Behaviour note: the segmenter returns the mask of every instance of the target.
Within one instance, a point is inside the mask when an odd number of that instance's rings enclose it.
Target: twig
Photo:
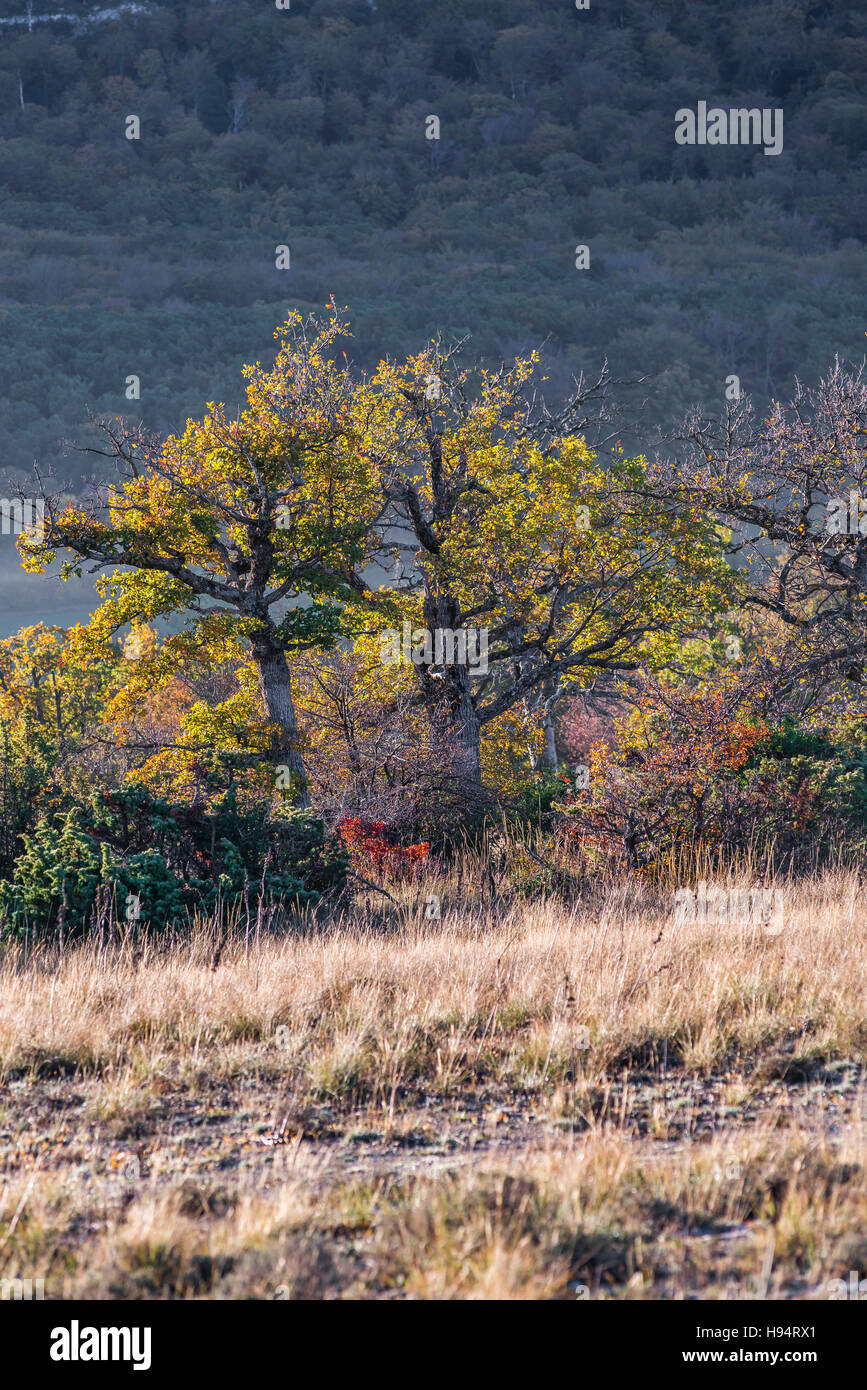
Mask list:
[[[387,897],[395,906],[399,906],[396,900],[386,890],[371,882],[352,869],[348,869],[347,873],[368,888],[381,894]]]

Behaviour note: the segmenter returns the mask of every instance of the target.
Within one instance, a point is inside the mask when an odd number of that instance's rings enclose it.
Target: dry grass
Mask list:
[[[865,927],[858,876],[840,871],[786,887],[784,930],[772,936],[759,924],[680,924],[650,888],[630,886],[595,904],[471,902],[453,879],[402,892],[400,903],[280,937],[222,942],[205,926],[183,941],[101,952],[95,945],[28,957],[11,945],[0,962],[0,1276],[45,1277],[47,1296],[130,1297],[808,1297],[867,1262],[864,1135]],[[424,900],[439,892],[442,919],[427,921]]]

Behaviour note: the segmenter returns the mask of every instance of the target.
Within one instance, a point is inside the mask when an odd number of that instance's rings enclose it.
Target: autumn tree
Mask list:
[[[730,537],[726,555],[750,580],[744,604],[772,630],[780,692],[798,696],[804,709],[815,702],[820,689],[864,689],[867,639],[867,382],[863,368],[852,371],[837,361],[814,388],[798,383],[789,402],[774,402],[766,415],[758,417],[749,396],[730,403],[718,419],[693,410],[667,444],[670,474],[679,478],[683,497],[727,524]]]
[[[0,871],[7,871],[20,847],[20,837],[38,810],[49,810],[91,783],[94,768],[102,762],[97,733],[118,677],[119,654],[113,650],[97,659],[84,648],[80,626],[68,630],[38,623],[0,641]]]
[[[19,541],[25,567],[40,572],[63,551],[62,576],[79,575],[89,563],[103,600],[90,625],[95,640],[103,640],[125,625],[183,616],[184,630],[166,641],[195,647],[202,657],[236,643],[247,653],[255,671],[262,708],[269,723],[269,753],[274,762],[289,769],[298,804],[308,805],[307,785],[286,652],[335,639],[342,605],[352,604],[365,589],[360,574],[378,545],[375,524],[382,508],[381,490],[363,438],[362,418],[346,362],[334,362],[334,341],[348,330],[332,301],[330,315],[304,321],[294,313],[275,334],[280,348],[272,371],[256,363],[244,368],[247,406],[233,419],[222,404],[209,403],[205,415],[162,443],[142,429],[104,421],[102,454],[112,460],[116,476],[95,486],[85,506],[45,494],[44,534],[31,531]]]
[[[196,807],[216,806],[231,786],[240,792],[244,803],[251,793],[273,796],[274,776],[269,760],[270,728],[261,718],[261,702],[255,665],[242,638],[228,630],[219,640],[215,630],[204,648],[195,631],[180,631],[159,639],[155,630],[147,625],[133,627],[123,643],[123,660],[117,688],[105,709],[105,721],[126,762],[126,780],[149,788],[152,792]]]
[[[643,458],[629,458],[616,448],[604,462],[583,438],[596,392],[604,390],[605,376],[587,388],[582,381],[557,415],[528,392],[536,355],[495,371],[474,371],[437,342],[402,364],[382,363],[363,400],[367,416],[366,447],[376,456],[392,511],[394,547],[409,563],[398,588],[409,616],[418,615],[427,630],[487,628],[488,672],[474,675],[466,663],[438,666],[423,653],[416,661],[418,696],[433,720],[443,721],[471,776],[481,776],[481,729],[518,705],[544,719],[552,703],[571,685],[675,658],[680,640],[708,611],[731,599],[737,579],[722,561],[720,536],[699,505],[678,499],[675,486],[654,476]]]

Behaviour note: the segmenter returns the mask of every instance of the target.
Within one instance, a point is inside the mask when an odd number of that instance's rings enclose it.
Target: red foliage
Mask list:
[[[337,834],[358,866],[368,871],[372,868],[376,873],[392,879],[403,879],[410,876],[427,859],[429,852],[429,841],[407,846],[391,844],[386,837],[384,821],[367,821],[358,816],[344,815],[336,826]]]
[[[563,829],[576,848],[622,851],[631,867],[638,867],[678,844],[739,842],[755,818],[756,789],[746,787],[743,771],[768,738],[768,727],[762,715],[760,694],[748,686],[717,689],[672,688],[650,679],[635,705],[638,718],[618,729],[615,743],[599,742],[589,750],[590,786],[572,797]],[[802,815],[808,815],[809,801],[805,803]]]

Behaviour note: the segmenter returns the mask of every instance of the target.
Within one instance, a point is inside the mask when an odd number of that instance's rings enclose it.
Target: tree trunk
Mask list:
[[[448,734],[458,755],[457,773],[463,779],[477,786],[481,785],[481,727],[472,698],[470,673],[467,665],[456,664],[446,667],[443,680],[432,683],[444,687],[445,702],[448,713]],[[435,594],[428,590],[424,602],[424,621],[434,641],[436,630],[458,632],[462,626],[459,603],[456,598],[447,592]],[[430,706],[429,713],[441,734],[442,708],[438,704]]]
[[[543,726],[545,738],[545,745],[542,755],[542,766],[545,770],[556,774],[559,766],[558,761],[554,723],[549,702],[546,701]]]
[[[470,677],[465,669],[458,668],[459,675],[463,677],[465,684],[461,692],[461,697],[454,716],[456,740],[460,758],[460,773],[474,784],[481,784],[481,726],[472,702],[469,686]]]
[[[272,748],[272,756],[278,768],[286,769],[291,776],[294,804],[301,808],[308,808],[310,803],[306,773],[300,746],[299,734],[291,687],[291,676],[284,651],[266,635],[252,641],[253,656],[257,671],[259,687],[267,718],[277,727]]]
[[[543,689],[543,699],[542,708],[545,745],[542,753],[541,764],[544,770],[556,775],[559,765],[556,743],[556,734],[553,714],[558,692],[558,683],[556,679],[547,681]]]

